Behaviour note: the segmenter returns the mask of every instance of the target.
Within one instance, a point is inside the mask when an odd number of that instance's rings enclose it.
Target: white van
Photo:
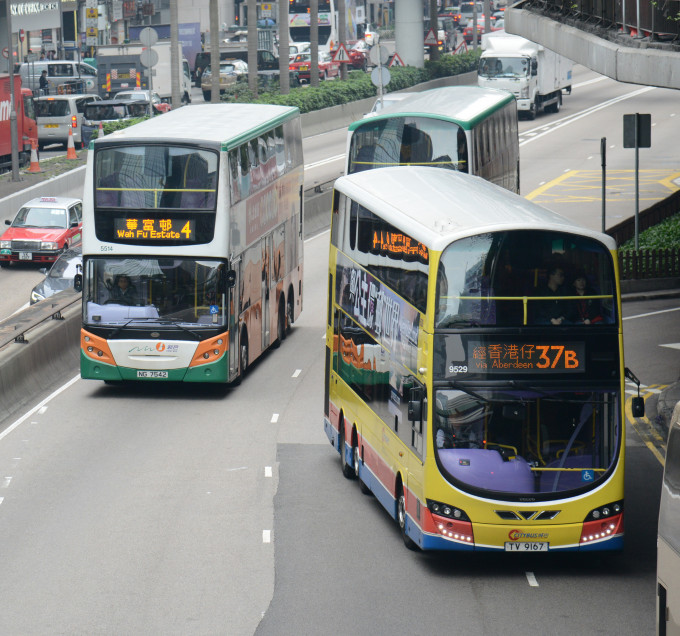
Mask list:
[[[41,60],[33,62],[26,62],[21,64],[19,70],[22,80],[22,86],[31,89],[36,96],[40,95],[40,77],[43,71],[47,71],[48,89],[48,95],[76,93],[97,93],[97,72],[96,68],[85,63],[68,60]]]
[[[68,143],[69,131],[72,131],[75,148],[83,148],[82,130],[83,114],[87,105],[102,99],[97,95],[75,94],[77,95],[60,95],[37,97],[34,101],[39,144],[40,148],[53,143],[61,143],[66,147]]]

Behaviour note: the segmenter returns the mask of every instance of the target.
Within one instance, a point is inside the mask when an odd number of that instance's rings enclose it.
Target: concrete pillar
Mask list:
[[[411,0],[395,0],[395,48],[405,65],[421,68],[424,67],[424,60],[423,7],[422,3]]]

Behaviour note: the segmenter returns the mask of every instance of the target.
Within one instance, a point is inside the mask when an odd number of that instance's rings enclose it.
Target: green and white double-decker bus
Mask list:
[[[188,106],[95,140],[90,146],[84,196],[83,249],[83,322],[81,342],[81,377],[108,381],[147,380],[198,382],[237,382],[251,363],[270,346],[280,343],[303,307],[303,163],[300,118],[298,108],[264,105],[223,104]]]
[[[350,125],[348,135],[346,174],[377,168],[399,165],[433,166],[476,175],[513,192],[519,193],[519,148],[516,99],[506,91],[468,86],[456,86],[434,89],[418,93]]]

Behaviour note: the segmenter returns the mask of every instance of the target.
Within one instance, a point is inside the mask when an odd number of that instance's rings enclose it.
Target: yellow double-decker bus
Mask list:
[[[579,226],[479,177],[428,167],[389,167],[338,178],[333,201],[328,287],[324,427],[331,444],[340,453],[342,472],[376,497],[398,524],[407,547],[424,549],[508,551],[621,550],[623,543],[625,426],[624,377],[635,377],[624,368],[620,301],[614,240]],[[633,410],[645,407],[637,397]]]

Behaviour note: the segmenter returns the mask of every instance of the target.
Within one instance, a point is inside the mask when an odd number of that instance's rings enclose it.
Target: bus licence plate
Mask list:
[[[168,371],[143,371],[137,370],[137,378],[168,378]]]
[[[30,252],[19,252],[19,260],[32,260],[32,253]]]
[[[505,542],[505,552],[524,552],[545,551],[549,551],[549,542],[535,542],[532,541],[528,542]]]

